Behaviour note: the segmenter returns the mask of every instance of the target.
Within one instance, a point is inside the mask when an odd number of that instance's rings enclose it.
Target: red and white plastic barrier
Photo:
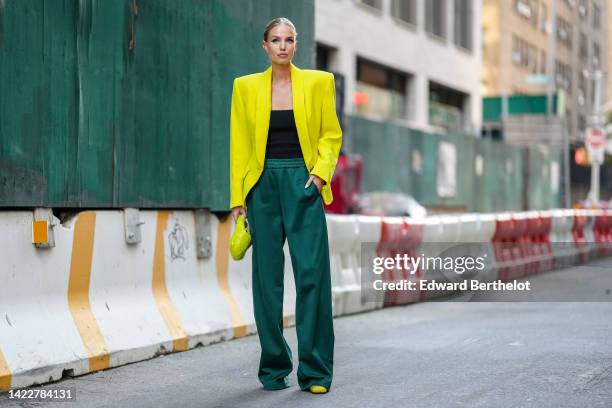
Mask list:
[[[381,229],[381,235],[377,250],[377,257],[398,259],[418,257],[417,251],[422,241],[424,223],[415,220],[411,220],[406,217],[383,217]],[[396,264],[390,268],[386,267],[382,274],[382,281],[388,284],[400,285],[403,282],[414,282],[418,285],[423,272],[421,268],[417,268],[413,270],[404,267],[398,268]],[[420,290],[388,290],[385,291],[384,306],[400,305],[417,302],[421,300],[421,295]]]
[[[597,246],[597,254],[600,256],[607,256],[612,255],[612,210],[596,210],[595,221],[593,227],[593,234],[594,240]]]

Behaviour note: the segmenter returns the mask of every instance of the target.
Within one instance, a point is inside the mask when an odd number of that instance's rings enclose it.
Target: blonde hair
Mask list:
[[[270,30],[275,27],[279,25],[286,25],[292,29],[295,34],[296,40],[298,34],[296,29],[293,23],[288,19],[284,17],[277,17],[279,18],[275,18],[267,23],[263,36],[263,40],[267,42],[267,37]]]

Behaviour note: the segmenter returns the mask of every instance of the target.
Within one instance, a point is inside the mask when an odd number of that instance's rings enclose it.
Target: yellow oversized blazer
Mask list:
[[[272,84],[272,65],[264,71],[236,78],[233,84],[230,127],[230,207],[245,206],[246,197],[263,172],[271,108]],[[342,134],[335,108],[335,86],[333,74],[324,71],[301,69],[291,63],[291,74],[293,109],[298,136],[305,163],[310,173],[319,176],[326,182],[321,191],[324,203],[329,205],[332,201],[331,180],[337,161],[342,141]]]

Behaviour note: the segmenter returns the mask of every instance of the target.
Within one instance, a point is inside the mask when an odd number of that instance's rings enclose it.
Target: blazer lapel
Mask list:
[[[298,136],[306,164],[310,163],[311,155],[311,148],[309,135],[308,131],[305,107],[305,95],[302,75],[302,71],[291,62],[292,92],[294,117],[295,119]]]
[[[270,65],[262,74],[257,97],[255,128],[255,149],[257,158],[263,168],[269,128],[271,105],[272,87],[272,66]],[[302,71],[291,62],[291,74],[293,106],[294,116],[300,144],[304,155],[305,163],[310,163],[312,153],[311,148],[305,109],[305,95],[302,77]]]
[[[265,151],[267,143],[267,138],[269,127],[271,104],[271,89],[272,67],[271,65],[263,73],[261,79],[257,97],[256,107],[255,130],[255,145],[256,155],[263,169],[265,157]]]

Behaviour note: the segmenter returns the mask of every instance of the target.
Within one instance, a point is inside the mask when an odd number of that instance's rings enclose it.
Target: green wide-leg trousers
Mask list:
[[[252,238],[252,280],[254,313],[261,347],[261,353],[258,376],[265,389],[282,389],[290,385],[286,377],[292,372],[292,352],[283,335],[284,254],[283,249],[285,238],[288,242],[296,288],[296,310],[295,314],[298,343],[299,364],[297,372],[298,384],[302,390],[306,390],[312,385],[321,385],[330,388],[333,374],[333,361],[334,337],[329,253],[327,229],[322,199],[314,181],[308,188],[304,187],[310,175],[302,157],[287,159],[266,159],[261,177],[249,193],[246,200],[248,222]]]

